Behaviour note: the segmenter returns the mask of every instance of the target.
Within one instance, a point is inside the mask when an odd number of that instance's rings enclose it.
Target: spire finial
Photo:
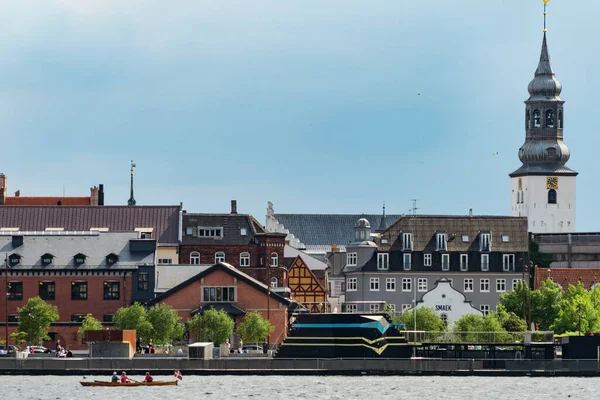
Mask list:
[[[547,24],[546,26],[547,18],[547,4],[548,4],[550,0],[543,0],[544,4],[544,14],[543,12],[544,18],[544,25],[543,32],[546,33],[547,31]]]
[[[137,165],[131,159],[130,178],[130,197],[127,204],[130,206],[132,206],[136,205],[136,201],[134,197],[133,181],[134,173],[134,169]]]

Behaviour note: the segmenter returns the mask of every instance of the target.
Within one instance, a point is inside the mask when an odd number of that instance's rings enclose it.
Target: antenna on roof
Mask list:
[[[413,206],[410,210],[410,212],[412,215],[416,215],[418,210],[421,208],[417,207],[417,201],[418,203],[419,199],[411,199]]]

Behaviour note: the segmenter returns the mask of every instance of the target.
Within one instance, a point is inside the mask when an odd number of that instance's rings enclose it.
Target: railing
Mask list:
[[[419,331],[405,331],[406,336],[408,341],[412,343],[430,343],[461,344],[476,345],[481,344],[490,345],[488,344],[521,345],[524,343],[553,343],[554,339],[554,332],[539,331],[541,332],[441,332]]]

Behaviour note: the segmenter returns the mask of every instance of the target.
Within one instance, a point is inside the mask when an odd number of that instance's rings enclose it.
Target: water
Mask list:
[[[112,399],[142,400],[209,399],[221,400],[232,399],[307,399],[311,400],[322,399],[416,399],[420,400],[437,399],[528,399],[598,399],[597,390],[600,384],[600,378],[462,377],[367,377],[267,376],[186,376],[178,387],[137,387],[122,388],[100,387],[83,387],[78,383],[82,377],[32,376],[0,376],[0,386],[5,399],[40,399],[47,400],[86,399]],[[107,376],[99,377],[87,376],[88,380],[100,379],[109,380]],[[132,377],[140,381],[142,376]],[[159,376],[157,380],[167,379]]]

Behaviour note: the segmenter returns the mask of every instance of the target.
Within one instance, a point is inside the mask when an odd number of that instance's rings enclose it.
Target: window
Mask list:
[[[410,253],[407,253],[403,254],[403,269],[406,270],[410,270],[411,268],[411,255]]]
[[[137,283],[139,292],[140,291],[148,291],[149,289],[149,273],[147,272],[139,272],[138,275],[138,281]]]
[[[521,279],[513,279],[512,282],[512,290],[515,290],[518,285],[519,281],[521,281]]]
[[[199,265],[200,263],[200,253],[196,252],[192,252],[190,255],[190,264],[195,265]]]
[[[217,252],[216,254],[215,252],[215,263],[224,262],[225,262],[225,253],[221,252]]]
[[[396,278],[386,278],[386,291],[388,291],[392,292],[396,291]]]
[[[481,257],[481,271],[489,271],[489,254],[482,254]]]
[[[446,251],[447,249],[447,237],[445,233],[437,233],[436,238],[436,249],[439,251]]]
[[[104,300],[118,300],[120,297],[120,282],[116,281],[105,281],[104,284]]]
[[[235,287],[203,287],[203,302],[232,302],[236,301],[235,296]]]
[[[450,255],[448,254],[442,254],[442,271],[449,271],[450,267]]]
[[[140,232],[140,239],[151,239],[152,237],[152,232]]]
[[[118,262],[119,257],[116,254],[112,253],[106,256],[106,262],[109,266],[113,265]]]
[[[19,321],[19,315],[17,314],[13,314],[8,316],[8,322],[11,323],[18,323]]]
[[[530,128],[531,118],[530,112],[528,109],[526,112],[526,129],[528,129]]]
[[[461,254],[460,257],[460,270],[463,271],[468,271],[468,254]]]
[[[559,110],[558,115],[558,128],[563,128],[563,114],[562,110]]]
[[[347,278],[347,291],[357,291],[357,278]]]
[[[411,292],[412,290],[412,278],[402,278],[402,291],[405,292]]]
[[[374,277],[370,278],[370,291],[379,291],[379,278],[375,278]]]
[[[103,322],[106,323],[111,323],[113,322],[114,314],[104,314],[103,317]]]
[[[533,127],[535,128],[539,128],[541,125],[541,115],[539,110],[537,109],[535,109],[533,113]]]
[[[426,278],[418,278],[418,282],[417,289],[419,292],[427,292],[428,288],[428,279]]]
[[[276,253],[272,253],[270,259],[271,263],[271,267],[278,267],[278,254]]]
[[[504,254],[503,257],[503,271],[507,272],[508,271],[515,271],[515,255],[513,254]]]
[[[448,318],[447,314],[443,313],[440,316],[441,319],[445,327],[449,326],[448,325]]]
[[[240,235],[242,236],[246,236],[247,234],[247,228],[240,228]]]
[[[480,291],[483,292],[489,292],[490,290],[490,280],[488,279],[481,279],[480,282]]]
[[[349,266],[356,266],[357,264],[357,253],[347,253],[347,260],[346,265]]]
[[[360,231],[360,239],[365,239],[365,233],[364,231]]]
[[[378,253],[377,258],[377,265],[378,269],[383,270],[388,270],[389,268],[389,254],[387,253]]]
[[[496,292],[505,292],[506,290],[506,279],[496,279]]]
[[[276,277],[272,277],[274,278],[271,278],[271,280],[270,284],[271,288],[277,288],[278,286],[278,279]]]
[[[466,278],[468,279],[464,279],[464,291],[467,292],[473,292],[473,279],[471,278]]]
[[[246,252],[244,252],[240,254],[240,267],[248,267],[250,264],[250,254]]]
[[[552,189],[551,188],[548,192],[548,204],[557,204],[557,194],[556,190]]]
[[[40,282],[39,283],[39,297],[43,300],[55,300],[55,282],[53,281],[42,281]]]
[[[547,155],[552,158],[557,156],[557,151],[555,147],[550,147],[546,149]]]
[[[509,242],[509,235],[502,235],[501,238],[502,242],[506,243]]]
[[[550,128],[554,128],[555,123],[554,112],[552,109],[550,109],[546,111],[546,127]]]
[[[488,305],[481,305],[480,308],[484,316],[489,314],[490,310],[490,306]]]
[[[462,237],[462,242],[464,243],[468,243],[469,241],[469,235],[463,234]]]
[[[81,265],[85,263],[86,256],[84,254],[80,253],[79,253],[74,256],[74,262],[77,266]]]
[[[346,304],[346,312],[351,313],[357,313],[357,304]]]
[[[489,233],[481,233],[480,236],[480,251],[491,251],[491,234]]]
[[[85,318],[86,318],[87,314],[72,314],[71,317],[71,322],[80,323],[82,323]]]
[[[21,260],[21,256],[19,254],[15,253],[9,256],[9,263],[11,267],[19,264]]]
[[[20,281],[12,281],[8,283],[8,300],[22,300],[23,298],[23,283]]]
[[[424,266],[431,266],[432,264],[432,254],[430,253],[425,253],[424,256]]]
[[[41,257],[41,261],[42,265],[46,266],[52,263],[54,256],[48,252]]]
[[[403,233],[402,236],[403,250],[406,251],[412,251],[413,249],[413,245],[412,234],[410,233]]]
[[[172,258],[160,258],[157,260],[158,264],[163,265],[168,264],[172,264],[173,262]]]
[[[72,281],[71,284],[71,289],[72,287],[71,294],[71,299],[74,300],[87,300],[88,297],[87,292],[87,282],[85,281]]]
[[[188,237],[189,236],[193,235],[193,228],[192,226],[188,226],[187,228],[186,226],[185,233]]]
[[[370,313],[378,313],[380,310],[380,304],[376,303],[378,304],[370,304]]]
[[[411,308],[411,304],[402,304],[402,313],[403,313]]]
[[[222,230],[221,228],[200,228],[199,226],[198,231],[198,237],[217,238],[221,238],[221,234]]]

